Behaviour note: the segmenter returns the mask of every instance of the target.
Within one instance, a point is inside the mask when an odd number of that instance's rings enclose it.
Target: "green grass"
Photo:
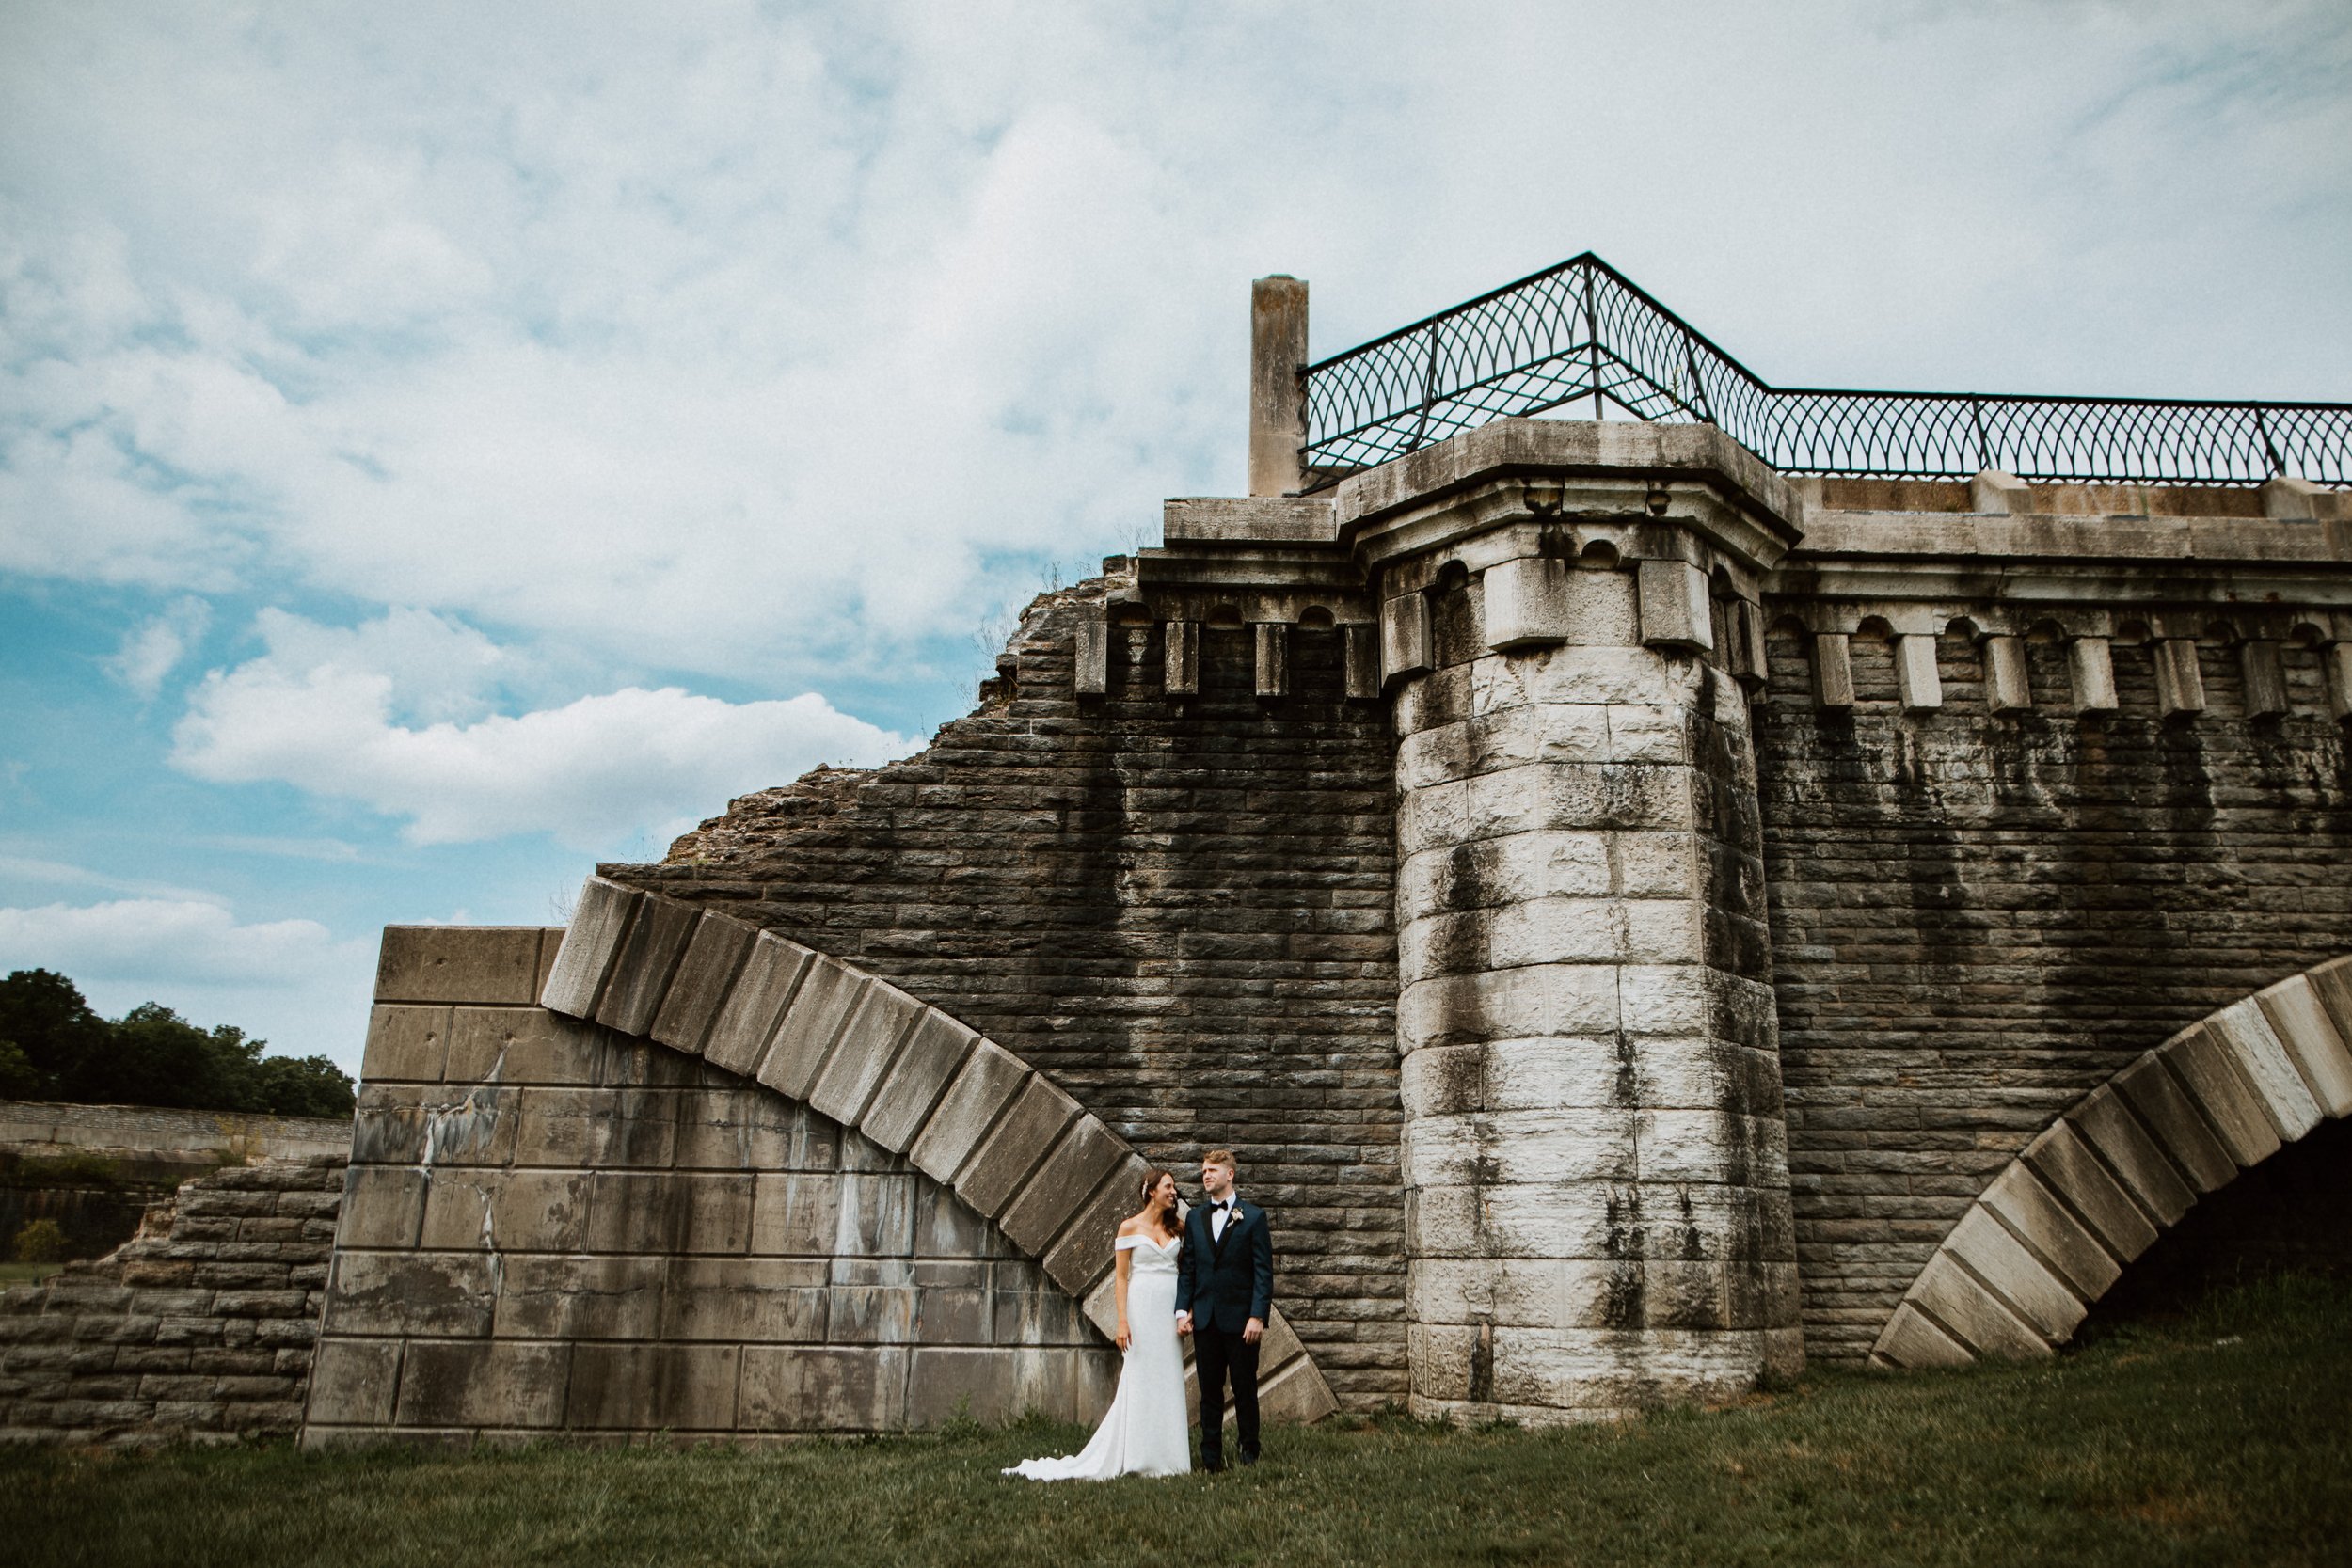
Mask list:
[[[59,1262],[42,1262],[37,1263],[8,1261],[0,1263],[0,1288],[22,1284],[38,1283],[62,1269],[64,1265]]]
[[[914,1438],[799,1444],[763,1451],[560,1449],[299,1454],[287,1446],[125,1455],[22,1451],[0,1456],[0,1542],[20,1564],[496,1565],[1106,1563],[1127,1568],[1367,1564],[2007,1564],[2346,1563],[2352,1548],[2352,1287],[2290,1280],[2233,1291],[2184,1319],[2109,1331],[2057,1363],[1897,1377],[1829,1371],[1724,1410],[1673,1412],[1613,1427],[1559,1432],[1454,1431],[1391,1418],[1271,1433],[1266,1464],[1225,1476],[1046,1487],[999,1479],[997,1469],[1027,1454],[1073,1449],[1081,1431],[1041,1423]]]

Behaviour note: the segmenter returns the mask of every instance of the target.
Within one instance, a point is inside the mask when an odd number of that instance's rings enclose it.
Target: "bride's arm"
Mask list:
[[[1131,1249],[1121,1248],[1115,1252],[1115,1293],[1117,1319],[1116,1345],[1123,1352],[1129,1348],[1132,1338],[1128,1318],[1129,1275],[1133,1253]]]

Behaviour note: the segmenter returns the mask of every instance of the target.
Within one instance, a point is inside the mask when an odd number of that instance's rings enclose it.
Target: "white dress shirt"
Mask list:
[[[1212,1205],[1210,1219],[1213,1240],[1221,1243],[1223,1231],[1230,1221],[1238,1212],[1238,1186],[1230,1187],[1222,1208]]]

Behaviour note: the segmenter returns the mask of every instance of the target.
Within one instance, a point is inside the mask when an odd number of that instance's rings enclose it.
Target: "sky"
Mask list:
[[[968,705],[1011,610],[1156,537],[1161,499],[1242,489],[1249,278],[1281,271],[1310,279],[1318,357],[1589,248],[1776,385],[2352,401],[2352,6],[2333,4],[1953,4],[1199,3],[262,5],[13,0],[0,10],[0,966],[62,970],[111,1016],[148,1000],[357,1069],[379,930],[391,923],[555,923],[597,860],[646,860],[738,793],[908,753]]]

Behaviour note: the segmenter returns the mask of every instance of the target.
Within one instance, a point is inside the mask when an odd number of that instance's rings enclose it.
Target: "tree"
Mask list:
[[[91,1010],[76,987],[66,976],[44,969],[15,971],[0,981],[0,1040],[12,1044],[24,1058],[32,1077],[28,1098],[87,1100],[99,1098],[84,1091],[92,1072],[103,1072],[112,1026]]]
[[[159,1003],[149,1002],[111,1023],[95,1014],[70,980],[50,971],[16,971],[0,983],[0,1096],[319,1117],[348,1117],[356,1104],[353,1081],[326,1057],[267,1057],[266,1042],[231,1024],[204,1030]]]

